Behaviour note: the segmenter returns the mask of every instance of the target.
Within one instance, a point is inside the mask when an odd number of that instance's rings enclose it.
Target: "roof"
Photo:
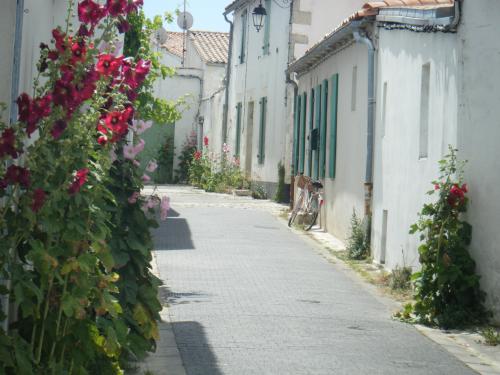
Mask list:
[[[250,1],[248,0],[235,0],[229,4],[225,9],[225,12],[223,13],[227,14],[235,10],[240,6]]]
[[[437,12],[442,9],[448,10],[453,9],[456,0],[386,0],[384,1],[374,1],[365,3],[361,9],[355,12],[345,19],[335,28],[322,39],[307,50],[305,55],[290,65],[289,71],[296,72],[300,72],[306,70],[306,65],[311,65],[310,59],[314,59],[313,63],[332,52],[341,39],[353,36],[345,29],[354,22],[366,20],[379,20],[383,22],[416,22],[417,17],[442,17],[449,16],[449,12]],[[414,12],[409,14],[409,9]]]
[[[201,31],[197,31],[193,30],[188,32],[189,38],[192,42],[201,59],[205,62],[211,64],[227,64],[228,58],[229,34],[221,32]],[[181,58],[183,55],[183,32],[167,32],[167,42],[162,46],[169,52]]]

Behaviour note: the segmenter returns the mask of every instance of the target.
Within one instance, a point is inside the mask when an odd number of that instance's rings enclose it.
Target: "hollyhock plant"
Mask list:
[[[160,203],[160,216],[162,221],[164,221],[166,220],[168,216],[168,212],[170,209],[170,198],[166,196],[163,196]]]
[[[206,147],[208,147],[209,143],[209,139],[206,135],[203,139],[204,145]]]
[[[133,119],[132,128],[136,133],[137,135],[141,135],[142,134],[150,128],[151,128],[153,124],[152,121],[134,120]]]
[[[4,183],[8,185],[19,184],[21,187],[26,188],[30,186],[30,173],[28,169],[14,165],[8,167],[4,177]]]
[[[127,10],[128,4],[128,0],[107,0],[106,4],[106,8],[110,15],[116,17],[122,14],[125,14]]]
[[[100,55],[96,66],[96,71],[102,76],[107,76],[105,77],[114,76],[118,76],[119,70],[122,66],[123,60],[123,56],[116,57],[111,54],[104,54]]]
[[[67,127],[67,122],[63,120],[59,120],[57,121],[56,121],[51,131],[51,134],[54,139],[59,139]]]
[[[78,4],[78,15],[80,21],[86,24],[96,25],[105,15],[106,11],[104,7],[98,4],[92,0],[85,0]]]
[[[16,102],[18,107],[18,111],[19,121],[24,122],[28,121],[31,112],[32,106],[32,101],[28,94],[24,93],[22,93],[18,98]]]
[[[193,154],[194,159],[198,161],[199,160],[201,159],[202,155],[201,151],[197,150],[196,152],[195,150],[194,156]]]
[[[154,173],[158,167],[158,165],[156,161],[155,160],[151,160],[148,164],[146,168],[147,171],[151,173]]]
[[[151,177],[146,174],[144,174],[141,178],[143,183],[149,183],[151,181]]]
[[[140,194],[139,192],[135,192],[128,198],[128,202],[131,204],[133,204],[137,203],[138,197],[139,199]]]

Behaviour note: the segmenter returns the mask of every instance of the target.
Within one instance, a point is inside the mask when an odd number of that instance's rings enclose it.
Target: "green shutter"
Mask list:
[[[309,129],[309,142],[308,163],[308,171],[307,175],[312,177],[312,160],[313,156],[312,147],[312,131],[314,127],[314,117],[315,93],[315,89],[311,89],[310,104],[310,108]]]
[[[259,151],[258,158],[259,164],[263,164],[265,159],[265,136],[266,128],[267,106],[267,98],[265,97],[261,99],[260,104],[260,120],[259,143]]]
[[[298,170],[298,165],[297,161],[298,157],[299,139],[299,122],[300,112],[299,114],[300,106],[300,97],[297,95],[295,95],[294,119],[293,142],[293,159],[292,165],[293,163],[292,173],[295,174]]]
[[[235,156],[238,157],[240,156],[240,152],[241,132],[241,128],[242,108],[242,103],[238,103],[237,107],[236,108],[237,113],[236,114],[236,141],[235,152]]]
[[[302,98],[302,103],[300,121],[300,146],[299,169],[300,173],[304,173],[305,153],[305,147],[306,125],[307,103],[307,95],[304,91]]]
[[[241,39],[240,58],[240,63],[244,63],[245,61],[246,40],[247,24],[247,10],[246,10],[242,13],[241,18],[241,23],[242,27],[241,32]]]
[[[266,0],[265,3],[265,7],[267,14],[265,17],[265,28],[264,32],[263,51],[264,55],[269,55],[270,53],[270,40],[271,18],[271,11],[272,7],[271,0]]]
[[[319,130],[321,125],[321,112],[320,114],[321,109],[322,89],[322,85],[318,85],[316,89],[315,110],[315,122],[314,127],[315,125],[316,135]],[[314,162],[313,179],[317,180],[319,177],[319,150],[320,146],[318,140],[316,140],[316,149],[314,152]]]
[[[331,117],[330,124],[330,134],[329,167],[329,178],[335,178],[336,174],[336,166],[337,132],[337,124],[338,102],[338,84],[339,78],[338,74],[334,74],[331,79],[332,93],[330,100]]]
[[[328,81],[324,80],[322,85],[323,89],[322,88],[321,109],[321,115],[320,142],[319,146],[320,148],[320,160],[319,164],[320,168],[320,178],[325,178],[326,170],[326,149],[327,141],[326,143],[327,125],[327,116],[328,110],[327,112],[328,101],[327,103],[328,97]]]

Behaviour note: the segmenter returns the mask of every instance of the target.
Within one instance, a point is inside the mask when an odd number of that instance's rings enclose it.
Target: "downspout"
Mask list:
[[[223,110],[222,138],[223,142],[221,143],[227,143],[227,133],[228,121],[229,99],[229,88],[231,75],[232,61],[232,51],[234,31],[234,26],[233,22],[229,20],[227,16],[227,11],[223,14],[225,19],[230,25],[230,34],[228,50],[228,61],[226,70],[225,85],[226,89],[225,94],[225,102]]]
[[[367,153],[366,162],[365,185],[365,216],[369,217],[372,213],[373,171],[374,149],[374,138],[375,116],[375,106],[376,102],[375,95],[375,48],[372,40],[367,36],[366,32],[360,30],[358,25],[353,28],[353,35],[356,42],[365,44],[368,48],[368,101],[367,124]]]

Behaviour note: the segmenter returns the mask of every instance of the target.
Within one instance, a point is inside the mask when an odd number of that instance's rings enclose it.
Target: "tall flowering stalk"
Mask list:
[[[415,305],[407,307],[407,312],[412,311],[417,321],[427,324],[440,326],[446,328],[482,323],[488,318],[488,314],[483,304],[486,295],[480,289],[479,277],[475,272],[475,263],[468,252],[467,248],[471,241],[472,227],[462,219],[462,214],[466,212],[468,203],[468,187],[463,180],[463,171],[465,163],[458,160],[456,154],[456,150],[450,147],[450,152],[440,163],[440,170],[441,174],[439,180],[433,182],[434,188],[427,194],[432,195],[438,194],[438,200],[432,203],[425,204],[421,212],[419,221],[411,227],[411,234],[420,233],[421,244],[418,249],[420,257],[421,269],[413,277],[415,285]]]
[[[158,312],[161,308],[156,294],[159,281],[149,273],[150,250],[152,246],[149,228],[156,224],[140,210],[145,198],[130,196],[142,188],[141,172],[134,158],[125,158],[123,152],[136,115],[136,101],[151,68],[150,61],[119,55],[113,42],[117,32],[125,32],[128,27],[127,17],[139,10],[143,0],[108,0],[104,3],[91,0],[77,2],[69,1],[67,26],[52,30],[53,43],[40,45],[39,77],[35,84],[33,97],[24,92],[17,100],[19,120],[13,125],[0,124],[0,221],[0,267],[3,279],[10,280],[11,288],[0,288],[0,293],[7,294],[18,312],[10,318],[8,332],[0,331],[0,351],[3,363],[3,372],[9,374],[84,374],[88,373],[120,374],[124,360],[139,357],[154,347],[154,340],[158,338]],[[138,222],[143,221],[143,236],[138,238],[119,218],[130,208]],[[117,194],[115,186],[121,186],[124,173],[128,174],[126,192]],[[75,10],[81,23],[72,31],[69,22]],[[114,233],[119,228],[127,233],[121,242],[116,240]],[[139,148],[140,140],[136,137],[132,147]],[[132,270],[140,269],[140,279]],[[139,255],[131,255],[130,248]]]

